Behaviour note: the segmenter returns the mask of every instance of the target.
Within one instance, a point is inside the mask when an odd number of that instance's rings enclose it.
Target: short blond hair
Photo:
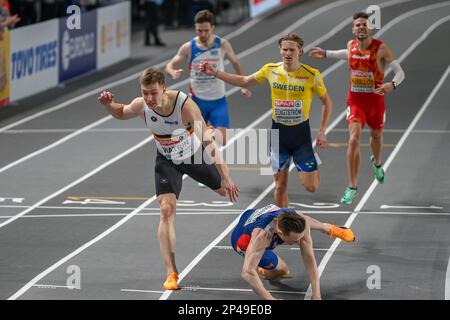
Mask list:
[[[157,83],[163,86],[165,86],[165,81],[164,74],[160,71],[154,68],[151,67],[146,69],[141,73],[140,80],[141,85],[147,86],[152,84]]]
[[[301,48],[302,48],[304,43],[303,39],[298,35],[295,33],[290,33],[280,38],[278,41],[279,46],[281,47],[281,43],[284,41],[292,41],[297,43],[300,49]]]

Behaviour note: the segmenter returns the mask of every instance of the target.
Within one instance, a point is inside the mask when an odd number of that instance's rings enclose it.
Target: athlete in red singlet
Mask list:
[[[361,131],[367,122],[371,132],[370,144],[372,151],[371,162],[375,177],[379,183],[383,183],[385,174],[381,164],[381,156],[383,141],[382,131],[384,127],[385,117],[385,102],[384,95],[394,90],[404,79],[404,73],[399,63],[394,57],[392,52],[386,44],[371,36],[368,19],[368,14],[364,12],[354,13],[352,31],[357,38],[348,42],[347,49],[339,50],[326,50],[317,47],[310,51],[310,56],[317,58],[334,58],[347,60],[350,68],[350,81],[347,102],[347,121],[349,128],[349,140],[347,154],[349,183],[340,202],[350,205],[358,193],[357,185],[361,156],[359,147],[360,143]],[[384,82],[384,70],[388,67],[392,68],[395,74],[392,81]]]

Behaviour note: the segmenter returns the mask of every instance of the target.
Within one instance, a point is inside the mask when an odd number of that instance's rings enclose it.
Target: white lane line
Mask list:
[[[1,128],[0,129],[0,133],[44,115],[56,111],[81,100],[93,95],[98,95],[98,93],[104,90],[108,90],[136,79],[140,77],[141,71],[119,80],[109,83],[80,95],[55,106],[34,114],[15,122]],[[236,30],[222,37],[230,39],[242,33],[257,23],[258,23],[263,19],[259,18],[257,19],[248,21]],[[165,66],[171,60],[169,59],[164,61],[153,66],[158,69]],[[183,85],[188,82],[183,81]]]
[[[36,218],[61,218],[84,217],[116,217],[125,216],[129,214],[129,212],[125,213],[121,213],[87,214],[65,214],[35,215],[26,215],[21,217],[21,219]],[[206,215],[210,216],[217,215],[236,215],[241,213],[243,211],[228,212],[230,211],[198,212],[194,212],[190,211],[190,212],[177,211],[177,216],[182,215]],[[137,216],[159,216],[160,214],[159,212],[155,212],[147,213],[140,212]],[[0,216],[0,219],[7,219],[15,216]]]
[[[159,291],[147,290],[131,289],[121,289],[121,291],[125,292],[129,292],[146,293],[155,293],[160,294],[164,292],[165,291]]]
[[[443,208],[444,207],[433,206],[435,205],[427,206],[408,206],[404,205],[400,206],[392,205],[385,205],[385,204],[380,206],[380,209],[429,209],[442,210]]]
[[[195,291],[199,290],[212,291],[221,291],[240,292],[246,292],[253,293],[252,289],[231,288],[212,288],[196,286],[184,286],[180,288],[182,289],[180,290],[187,291]],[[287,291],[271,290],[267,290],[271,293],[295,294],[300,294],[304,296],[305,292],[295,291]]]
[[[107,116],[91,124],[80,129],[75,132],[64,137],[47,146],[25,156],[1,168],[0,169],[0,173],[1,173],[25,161],[30,159],[51,149],[56,147],[61,144],[87,131],[94,127],[99,125],[113,118],[111,116]]]
[[[94,175],[108,166],[131,153],[153,140],[153,136],[142,141],[136,145],[130,148],[124,152],[109,160],[90,172],[69,184],[50,195],[42,199],[26,209],[15,216],[0,224],[0,228],[5,226],[14,221],[40,206],[51,199],[57,196],[75,186],[85,180]]]
[[[179,275],[179,282],[181,282],[186,275],[202,260],[204,256],[226,236],[235,226],[239,220],[238,216],[225,230],[191,261],[191,262]],[[275,182],[274,182],[266,188],[260,196],[247,207],[247,209],[253,208],[257,204],[275,187]],[[333,65],[327,69],[321,74],[325,77],[332,72],[345,63],[347,63],[341,60]],[[342,120],[345,115],[345,110],[330,124],[326,131],[328,133]],[[373,37],[378,37],[382,34],[388,29],[394,25],[387,25],[376,33]],[[158,300],[164,300],[168,299],[172,292],[171,290],[166,290],[164,294]],[[398,59],[401,62],[406,56],[404,55]],[[397,18],[395,23],[398,23],[402,20]],[[386,6],[386,3],[378,5],[381,7]],[[404,20],[408,15],[404,14],[406,15],[402,15]],[[289,171],[291,171],[293,167],[293,163],[290,167]],[[390,1],[389,4],[395,3],[395,1]],[[309,50],[305,46],[305,52]],[[418,44],[417,40],[413,45]],[[312,289],[309,287],[309,293]],[[315,146],[316,141],[314,141]],[[429,8],[429,6],[425,8]],[[315,12],[309,13],[311,14]]]
[[[445,294],[444,296],[445,300],[450,300],[450,256],[449,259],[447,267],[445,283],[444,290],[445,290]]]
[[[202,290],[207,291],[219,291],[240,292],[246,292],[253,293],[252,289],[230,288],[212,288],[196,286],[184,286],[179,288],[179,290],[184,291],[198,291]],[[287,291],[271,290],[267,290],[271,293],[290,294],[300,294],[304,296],[305,292],[297,291]],[[146,290],[130,289],[121,289],[121,291],[128,292],[154,293],[161,293],[163,292],[157,291]]]
[[[412,130],[428,107],[435,96],[438,92],[450,72],[450,66],[448,66],[445,72],[424,103],[400,139],[395,148],[389,156],[383,167],[386,172],[387,170],[401,148],[410,134]],[[374,178],[374,180],[358,204],[354,211],[355,211],[348,219],[345,224],[346,227],[350,227],[369,198],[372,194],[378,184],[378,183]],[[319,272],[319,277],[321,276],[328,262],[340,243],[341,239],[336,239],[333,243],[331,247],[322,260],[318,268]],[[445,18],[439,20],[431,26],[428,30],[432,30],[444,22],[450,20],[450,15]],[[309,285],[305,299],[311,299],[311,286]]]
[[[101,210],[99,211],[107,210],[105,211],[112,210],[134,210],[136,207],[96,207],[74,206],[40,206],[35,209],[40,209],[69,210]],[[187,208],[181,207],[181,211],[194,211],[198,212],[207,211],[211,211],[212,208],[207,209],[199,208]],[[0,205],[0,208],[28,208],[31,206],[9,205]],[[219,211],[226,212],[226,211],[231,212],[242,212],[242,209],[226,209],[220,208]],[[146,208],[141,211],[158,211],[161,209],[155,207],[151,208]],[[180,206],[177,207],[180,208]],[[143,199],[146,200],[148,199]]]
[[[35,287],[37,287],[43,289],[52,289],[61,288],[70,289],[68,290],[76,289],[76,287],[72,286],[55,285],[49,284],[36,284],[32,286]]]

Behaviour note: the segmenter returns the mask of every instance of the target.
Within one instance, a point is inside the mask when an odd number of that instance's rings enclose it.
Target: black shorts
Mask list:
[[[157,152],[155,167],[155,187],[157,196],[168,193],[174,193],[178,199],[182,186],[182,178],[183,174],[186,174],[195,180],[209,187],[210,189],[215,190],[220,189],[221,185],[221,177],[215,165],[203,163],[199,164],[195,164],[193,158],[190,165],[184,163],[176,164],[166,158],[159,152]]]

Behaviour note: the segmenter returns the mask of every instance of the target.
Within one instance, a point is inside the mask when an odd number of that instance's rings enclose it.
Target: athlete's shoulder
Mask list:
[[[314,76],[321,73],[320,72],[318,69],[317,69],[305,64],[302,64],[300,68],[312,75]]]
[[[268,63],[267,63],[260,68],[263,69],[272,69],[270,70],[276,69],[282,67],[282,62],[276,62],[278,63],[270,62]]]
[[[177,99],[180,99],[185,100],[188,96],[187,94],[182,91],[176,90],[166,90],[166,92],[165,92],[169,99],[169,104],[171,104],[175,103]]]
[[[383,41],[377,38],[373,38],[373,40],[372,40],[375,44],[382,45],[384,44]]]
[[[184,43],[180,46],[179,51],[180,52],[181,52],[185,55],[190,52],[190,51],[192,47],[192,41],[188,41]]]

